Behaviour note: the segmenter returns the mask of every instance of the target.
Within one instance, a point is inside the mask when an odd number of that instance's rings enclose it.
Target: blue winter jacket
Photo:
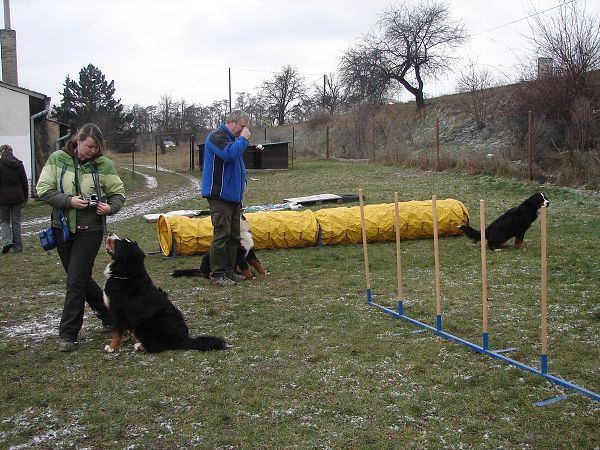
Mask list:
[[[242,155],[248,147],[248,141],[242,136],[235,138],[223,123],[208,135],[205,142],[202,182],[202,197],[236,203],[242,202],[246,181],[246,170]]]

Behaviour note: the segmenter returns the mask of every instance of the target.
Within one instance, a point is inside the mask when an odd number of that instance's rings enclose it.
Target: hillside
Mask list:
[[[432,170],[447,170],[519,178],[528,178],[528,119],[526,97],[536,86],[521,83],[490,89],[429,99],[424,111],[417,112],[414,103],[382,105],[363,105],[353,112],[339,115],[318,114],[305,123],[267,129],[267,141],[290,141],[294,157],[323,157],[380,161],[385,163],[404,164]],[[600,186],[600,107],[597,102],[587,102],[584,117],[576,117],[577,109],[572,114],[575,125],[586,130],[565,130],[565,121],[533,115],[533,145],[532,174],[534,180],[562,185],[596,189]],[[569,137],[585,131],[589,144],[585,150],[569,148]],[[600,71],[590,72],[589,83],[592,98],[600,98]],[[436,120],[439,120],[439,168],[436,153]],[[560,139],[565,140],[564,145],[559,145]],[[530,109],[536,109],[541,107],[537,104]]]

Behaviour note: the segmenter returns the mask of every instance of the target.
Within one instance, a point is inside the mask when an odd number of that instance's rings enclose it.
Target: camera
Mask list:
[[[81,197],[88,202],[88,207],[96,207],[98,203],[98,198],[97,194],[83,194]]]

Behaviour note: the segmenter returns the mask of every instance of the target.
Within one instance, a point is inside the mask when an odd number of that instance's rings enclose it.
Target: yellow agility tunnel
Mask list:
[[[325,208],[315,212],[310,210],[298,211],[267,211],[244,214],[251,228],[256,249],[273,249],[307,247],[316,245],[357,244],[362,242],[360,219],[360,207],[347,207]],[[199,218],[191,218],[183,216],[161,216],[157,223],[158,240],[164,256],[201,254],[208,252],[212,239],[212,225],[209,217]],[[433,221],[432,200],[399,202],[400,236],[402,240],[433,238]],[[367,240],[371,242],[395,240],[395,203],[364,206],[364,211]],[[438,231],[440,236],[449,236],[463,234],[458,226],[468,222],[468,211],[461,201],[453,199],[436,200],[438,221]]]

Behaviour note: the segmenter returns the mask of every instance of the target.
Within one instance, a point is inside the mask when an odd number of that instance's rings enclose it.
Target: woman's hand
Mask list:
[[[71,208],[80,209],[84,209],[88,207],[89,202],[86,200],[78,196],[72,196],[74,197],[70,197],[70,199],[69,203]]]
[[[112,209],[110,205],[108,203],[102,202],[98,202],[96,209],[97,214],[102,216],[106,215],[110,215],[112,213]]]

